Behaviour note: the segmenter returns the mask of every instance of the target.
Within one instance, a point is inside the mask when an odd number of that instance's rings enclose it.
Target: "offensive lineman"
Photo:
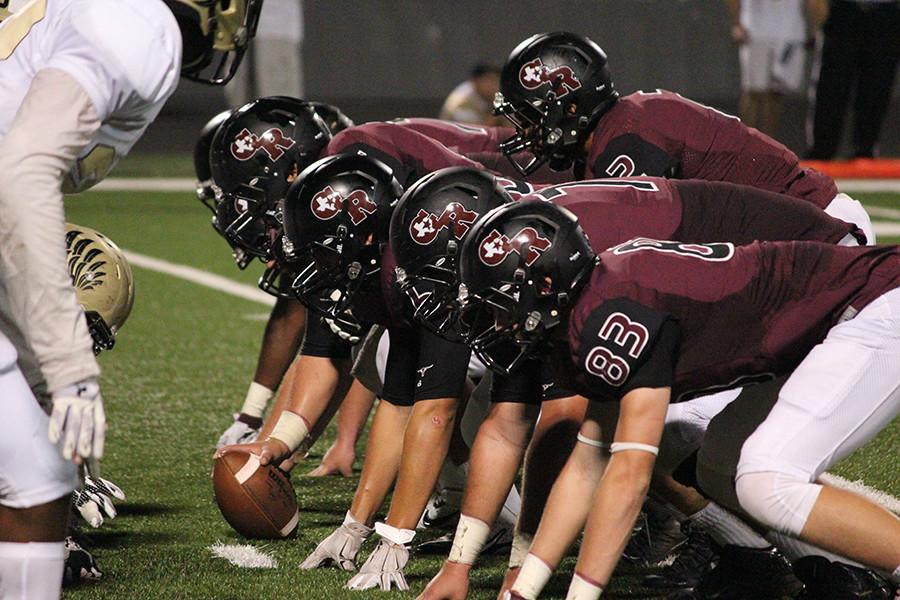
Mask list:
[[[102,457],[106,424],[98,382],[99,371],[83,311],[79,308],[65,262],[62,191],[82,191],[105,177],[118,159],[129,151],[174,90],[179,74],[221,85],[232,76],[253,33],[262,0],[214,2],[204,0],[35,0],[19,5],[11,15],[4,7],[0,31],[0,211],[5,216],[0,222],[0,384],[8,410],[0,440],[0,597],[48,600],[59,596],[70,495],[77,480],[74,462],[95,461]],[[39,407],[36,396],[50,396],[53,408],[50,419]]]

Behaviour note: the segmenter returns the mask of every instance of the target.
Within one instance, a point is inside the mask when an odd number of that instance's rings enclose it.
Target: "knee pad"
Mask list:
[[[802,530],[821,490],[822,486],[787,474],[775,472],[752,472],[738,475],[735,484],[735,488],[738,500],[742,509],[759,522],[780,533],[794,536],[798,536]]]

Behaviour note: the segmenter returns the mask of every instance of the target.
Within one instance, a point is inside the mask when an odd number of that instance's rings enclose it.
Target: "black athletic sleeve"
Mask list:
[[[588,316],[578,335],[578,348],[575,354],[580,378],[592,397],[603,399],[618,399],[631,390],[641,387],[668,387],[672,385],[680,335],[677,323],[669,316],[628,299],[619,298],[603,303]]]
[[[303,340],[300,350],[300,355],[329,358],[338,360],[349,358],[351,345],[348,341],[342,339],[333,333],[321,317],[312,313],[311,311],[307,311],[308,317]]]

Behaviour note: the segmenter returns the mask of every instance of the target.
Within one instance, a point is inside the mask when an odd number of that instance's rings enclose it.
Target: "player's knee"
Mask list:
[[[523,448],[527,446],[534,419],[529,420],[526,415],[520,414],[513,415],[499,414],[492,410],[479,429],[479,436],[483,435],[493,441],[505,445]]]
[[[455,417],[457,405],[456,401],[436,400],[427,400],[418,402],[415,407],[415,412],[419,414],[421,423],[426,423],[434,428],[443,429],[452,425]]]
[[[770,471],[739,474],[735,482],[735,489],[740,507],[752,517],[764,525],[778,532],[794,536],[799,535],[805,525],[810,513],[822,487],[799,477],[783,473]]]

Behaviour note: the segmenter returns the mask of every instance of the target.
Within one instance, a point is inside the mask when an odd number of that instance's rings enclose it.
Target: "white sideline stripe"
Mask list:
[[[883,222],[873,222],[873,229],[877,237],[878,236],[884,235],[891,236],[900,236],[900,222],[895,223]]]
[[[866,210],[871,216],[895,219],[900,219],[900,209],[895,209],[877,206],[867,206]]]
[[[864,192],[900,192],[900,179],[834,179],[840,191],[847,193],[851,191]]]
[[[92,190],[113,192],[134,191],[169,192],[193,192],[196,188],[196,180],[189,178],[108,178],[98,183]]]
[[[895,514],[900,515],[900,500],[887,493],[868,486],[861,480],[851,481],[836,475],[828,473],[824,473],[819,478],[822,482],[832,486],[854,492],[880,505]]]
[[[192,267],[178,264],[130,251],[125,249],[124,253],[129,262],[133,265],[163,273],[229,294],[244,299],[271,306],[275,305],[275,298],[257,288],[231,280],[227,278]]]
[[[278,564],[274,557],[250,545],[225,544],[217,542],[209,547],[210,552],[215,556],[226,560],[236,566],[246,568],[277,568]]]

